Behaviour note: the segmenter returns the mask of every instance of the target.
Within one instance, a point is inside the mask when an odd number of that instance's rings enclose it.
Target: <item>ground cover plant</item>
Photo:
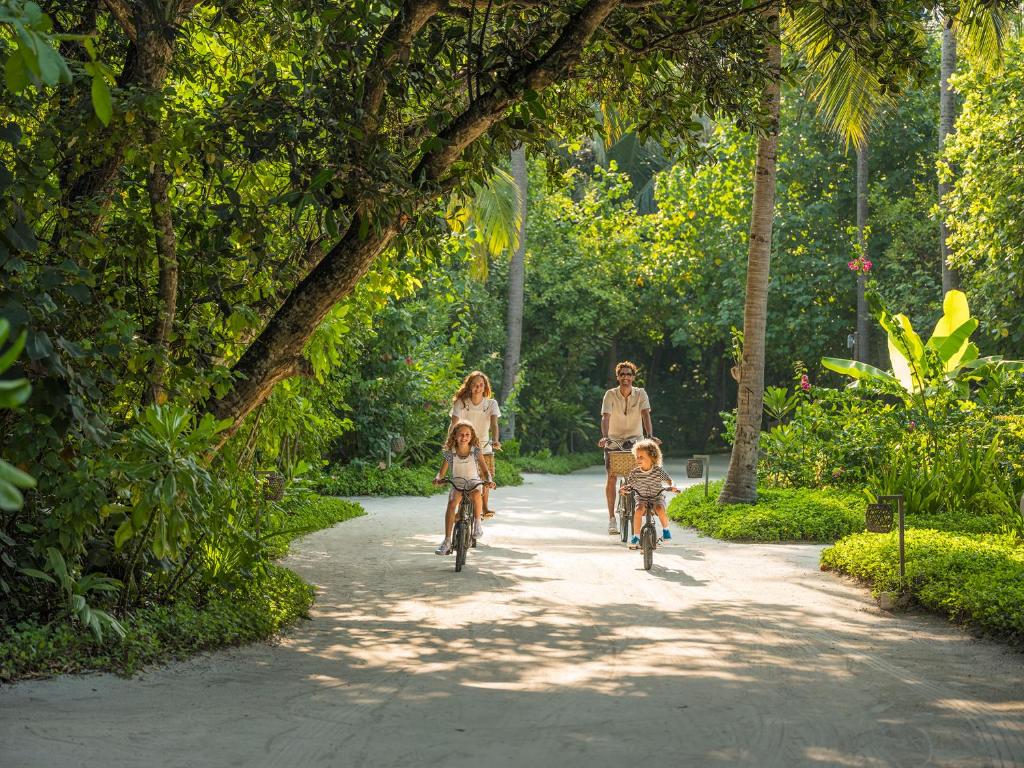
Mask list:
[[[974,534],[911,528],[906,533],[906,589],[916,602],[957,622],[966,622],[990,632],[1008,636],[1018,642],[1024,641],[1024,547],[1017,532],[998,534]],[[870,584],[874,593],[900,592],[897,536],[896,532],[887,534],[860,533],[844,538],[822,552],[821,567],[853,576]]]
[[[315,596],[312,588],[290,570],[273,562],[265,562],[247,569],[245,579],[209,588],[186,591],[173,601],[147,605],[136,610],[122,623],[123,633],[110,633],[98,639],[66,620],[41,621],[29,619],[6,625],[0,631],[0,682],[21,678],[90,671],[112,671],[129,676],[148,664],[186,657],[197,652],[267,639],[307,614]],[[287,552],[289,543],[298,537],[364,514],[359,504],[302,492],[283,501],[274,528],[265,535],[263,553],[268,557],[283,557]]]
[[[394,465],[387,469],[361,462],[330,468],[315,482],[317,489],[323,494],[333,496],[390,496],[411,495],[426,496],[448,492],[449,486],[445,485],[439,486],[432,483],[441,463],[439,458],[438,463],[407,467]],[[498,487],[522,485],[523,480],[518,467],[498,457],[496,461],[496,482]]]
[[[830,542],[864,527],[863,497],[846,491],[799,488],[763,488],[756,503],[727,505],[719,503],[715,491],[722,486],[719,481],[710,485],[709,497],[705,498],[703,485],[691,486],[679,494],[670,502],[668,511],[671,518],[695,528],[705,535],[728,540],[771,542],[799,541]]]

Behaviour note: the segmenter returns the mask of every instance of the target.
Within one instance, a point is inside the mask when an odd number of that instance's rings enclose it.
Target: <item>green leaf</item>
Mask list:
[[[121,549],[125,543],[131,539],[134,533],[131,519],[129,517],[120,525],[115,534],[114,541],[116,549]]]
[[[21,49],[19,46],[8,58],[4,70],[5,82],[8,89],[13,93],[19,93],[27,87],[30,81],[29,76],[29,71],[21,55]]]
[[[882,381],[892,383],[900,383],[890,374],[868,364],[854,360],[823,357],[820,361],[825,368],[856,379]]]
[[[91,86],[91,98],[94,110],[98,118],[104,126],[109,125],[113,112],[112,100],[109,88],[103,77],[97,74],[93,76]]]
[[[37,569],[31,568],[21,568],[20,572],[37,579],[45,581],[56,586],[57,583],[53,578],[53,577],[46,573]]]
[[[20,488],[26,489],[35,487],[36,481],[33,477],[14,466],[0,459],[0,479]]]
[[[979,323],[976,318],[970,318],[959,327],[950,335],[944,338],[933,336],[929,341],[928,346],[935,348],[938,355],[944,366],[946,372],[952,372],[960,367],[961,361],[967,351],[970,336],[977,328]]]

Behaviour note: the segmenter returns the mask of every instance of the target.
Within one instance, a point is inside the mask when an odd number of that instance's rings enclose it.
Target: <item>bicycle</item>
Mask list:
[[[622,543],[629,541],[629,533],[635,509],[633,494],[622,494],[626,475],[636,467],[636,461],[628,445],[631,441],[620,442],[607,437],[604,448],[608,456],[608,464],[610,471],[620,478],[616,492],[617,499],[615,513],[619,519],[619,529]]]
[[[644,569],[649,571],[653,565],[653,554],[658,545],[659,539],[654,521],[655,517],[655,503],[661,494],[649,497],[636,493],[637,500],[645,506],[644,521],[639,533],[640,547],[642,553]],[[635,493],[630,489],[626,494],[632,497]]]
[[[461,487],[448,477],[442,480],[463,494],[457,510],[452,535],[452,551],[456,555],[455,572],[461,572],[466,560],[468,549],[477,547],[477,539],[472,533],[474,504],[470,493],[486,483],[483,479]]]

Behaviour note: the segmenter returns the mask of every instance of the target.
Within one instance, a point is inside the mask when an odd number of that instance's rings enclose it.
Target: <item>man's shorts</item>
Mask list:
[[[495,467],[494,453],[484,454],[483,453],[482,457],[486,466],[487,466],[490,472],[492,480],[494,479]]]

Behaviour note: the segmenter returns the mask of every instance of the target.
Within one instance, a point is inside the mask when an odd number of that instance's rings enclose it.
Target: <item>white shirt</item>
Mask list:
[[[480,453],[479,449],[472,447],[468,456],[462,457],[455,451],[442,451],[443,458],[450,463],[451,471],[451,478],[461,487],[468,483],[473,483],[480,480],[478,460]]]
[[[483,445],[492,439],[490,432],[491,416],[500,417],[501,415],[497,400],[484,397],[479,404],[474,405],[471,398],[458,399],[454,402],[449,415],[459,420],[465,420],[471,422],[483,448],[483,454],[489,454],[494,453],[491,444]]]
[[[606,392],[602,404],[601,414],[609,414],[608,437],[616,441],[637,440],[643,438],[643,424],[641,415],[644,410],[650,410],[650,404],[648,396],[643,388],[633,387],[628,397],[624,397],[619,388],[615,387]]]

